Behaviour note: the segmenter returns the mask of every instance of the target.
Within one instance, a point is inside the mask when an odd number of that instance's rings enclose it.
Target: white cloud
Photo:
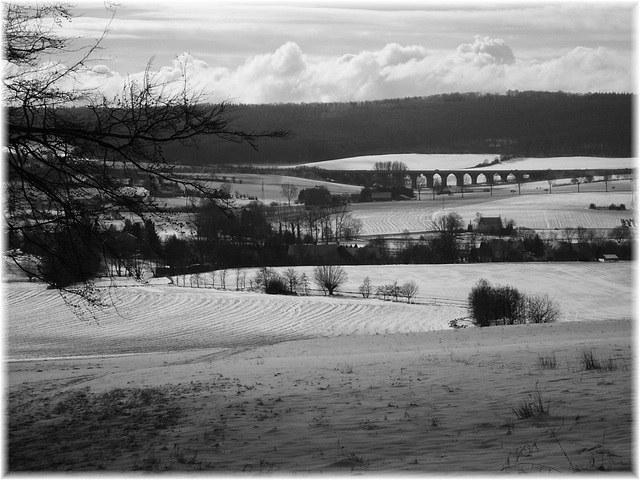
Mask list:
[[[462,60],[475,63],[481,66],[491,64],[511,64],[515,62],[515,58],[511,49],[502,39],[492,39],[488,37],[482,37],[476,34],[474,44],[463,44],[458,47],[457,52]]]
[[[425,57],[427,53],[426,49],[423,47],[415,45],[404,47],[396,43],[388,44],[379,52],[375,55],[378,59],[378,63],[382,66],[397,65],[406,63],[413,59],[419,60]]]
[[[93,73],[104,75],[111,75],[111,72],[108,66],[104,65],[96,65],[92,70]]]
[[[301,51],[298,45],[292,42],[287,42],[273,53],[260,55],[249,58],[238,70],[238,75],[245,78],[259,80],[265,77],[272,79],[286,79],[299,75],[304,72],[306,65]]]
[[[569,92],[632,91],[630,58],[605,47],[591,48],[577,47],[553,58],[535,61],[518,59],[511,48],[504,40],[477,35],[471,43],[465,43],[445,54],[430,53],[424,46],[390,43],[379,50],[370,50],[347,54],[329,60],[307,57],[296,42],[287,42],[272,52],[250,57],[242,65],[232,68],[215,68],[187,53],[180,54],[171,64],[157,69],[156,74],[159,80],[181,85],[186,70],[190,83],[198,89],[210,92],[214,101],[227,99],[244,103],[300,102],[367,100],[411,96],[422,96],[460,91],[505,92],[510,89],[527,90],[561,90]],[[86,84],[116,91],[125,79],[102,64],[87,73]],[[141,78],[141,73],[128,77],[132,79]]]

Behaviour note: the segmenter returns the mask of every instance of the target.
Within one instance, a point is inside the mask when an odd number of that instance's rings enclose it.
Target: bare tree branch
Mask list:
[[[102,270],[105,258],[117,257],[121,253],[108,244],[106,232],[108,220],[130,218],[171,221],[170,212],[153,198],[153,186],[169,183],[181,189],[186,195],[194,194],[216,202],[216,191],[206,184],[182,175],[164,155],[163,147],[173,144],[197,145],[201,136],[212,135],[233,142],[250,144],[254,149],[261,138],[287,138],[289,131],[248,132],[234,127],[233,107],[226,103],[210,103],[206,94],[192,87],[185,63],[180,82],[166,82],[152,72],[150,62],[141,80],[129,80],[118,95],[108,100],[98,89],[82,88],[77,76],[88,69],[108,32],[112,17],[100,38],[89,45],[75,47],[72,40],[55,33],[72,19],[71,7],[65,4],[26,5],[7,2],[4,11],[4,37],[3,100],[7,121],[7,147],[3,153],[9,169],[5,186],[8,208],[5,214],[5,224],[9,237],[10,256],[31,276],[86,298],[91,279]],[[146,193],[139,194],[128,185],[135,181],[147,183]],[[20,264],[25,253],[37,256],[40,262]]]

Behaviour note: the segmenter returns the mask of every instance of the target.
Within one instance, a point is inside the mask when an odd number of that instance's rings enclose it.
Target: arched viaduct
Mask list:
[[[533,170],[529,171],[514,169],[500,169],[478,168],[480,169],[439,169],[392,171],[362,170],[328,170],[331,179],[338,182],[365,186],[369,187],[377,183],[384,185],[408,185],[410,179],[412,188],[418,188],[418,178],[422,179],[421,186],[425,188],[432,188],[436,185],[449,185],[451,179],[455,179],[455,186],[468,185],[486,185],[502,183],[524,184],[528,182],[552,180],[562,178],[584,177],[589,175],[596,176],[630,174],[634,173],[632,169],[583,169],[561,170]]]

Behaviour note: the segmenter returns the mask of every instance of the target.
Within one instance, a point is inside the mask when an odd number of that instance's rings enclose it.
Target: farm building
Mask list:
[[[478,233],[490,234],[499,234],[503,228],[502,221],[500,217],[481,217],[478,221],[477,228]]]
[[[617,262],[619,261],[619,257],[615,254],[603,254],[598,260],[601,262]]]

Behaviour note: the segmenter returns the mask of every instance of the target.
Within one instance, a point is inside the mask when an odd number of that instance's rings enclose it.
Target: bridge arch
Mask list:
[[[432,179],[431,185],[435,187],[438,186],[444,186],[443,180],[442,176],[438,173],[435,173],[431,175],[431,179]]]
[[[403,181],[403,184],[405,188],[412,189],[416,183],[412,176],[408,174],[405,174]]]
[[[415,180],[414,183],[417,189],[418,188],[427,188],[429,185],[428,181],[428,177],[423,174],[422,174],[415,176]]]

